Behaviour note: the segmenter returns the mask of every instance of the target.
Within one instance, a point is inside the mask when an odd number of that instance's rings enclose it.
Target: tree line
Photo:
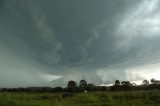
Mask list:
[[[123,91],[140,90],[160,90],[160,80],[153,79],[149,80],[151,81],[145,80],[144,79],[141,85],[134,84],[136,83],[132,83],[129,81],[122,81],[116,80],[112,86],[97,86],[91,83],[87,83],[87,81],[85,80],[81,80],[78,85],[77,82],[72,80],[67,82],[67,87],[63,87],[65,88],[58,86],[60,87],[53,87],[55,88],[49,87],[32,87],[22,88],[24,87],[16,88],[1,88],[0,91],[3,92],[73,92],[71,93],[76,92],[80,92],[97,91]]]

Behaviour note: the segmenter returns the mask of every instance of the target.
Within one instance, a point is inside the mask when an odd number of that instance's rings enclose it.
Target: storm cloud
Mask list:
[[[77,81],[84,79],[91,83],[98,84],[96,85],[113,83],[116,79],[125,80],[136,81],[153,78],[159,78],[160,70],[160,24],[160,2],[157,0],[102,0],[45,0],[14,0],[10,1],[0,0],[0,87],[36,86],[58,86],[56,85],[64,86],[68,80],[73,80]]]

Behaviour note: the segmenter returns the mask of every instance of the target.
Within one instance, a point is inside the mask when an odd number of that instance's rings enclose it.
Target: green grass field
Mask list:
[[[0,92],[0,106],[160,106],[160,92],[158,91],[132,91],[134,92],[128,91],[130,92],[102,92],[84,93],[77,93],[70,97],[63,97],[63,93],[16,93]]]

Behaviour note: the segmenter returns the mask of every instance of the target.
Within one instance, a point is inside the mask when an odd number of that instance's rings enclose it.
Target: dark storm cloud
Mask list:
[[[100,53],[103,53],[103,55],[109,55],[109,54],[106,49],[111,48],[112,44],[112,38],[114,41],[113,29],[117,26],[113,23],[122,16],[117,15],[127,7],[119,5],[122,2],[100,1],[102,2],[95,1],[89,2],[91,1],[70,1],[72,2],[66,1],[62,1],[64,2],[55,2],[55,7],[54,5],[50,6],[54,8],[46,8],[49,9],[46,11],[50,11],[52,9],[52,14],[48,14],[47,22],[48,21],[49,21],[48,25],[54,29],[55,35],[57,39],[58,40],[62,42],[62,46],[59,52],[61,58],[59,60],[59,64],[73,66],[73,67],[78,65],[78,66],[83,64],[85,65],[92,60],[101,55]],[[40,6],[38,7],[42,7],[43,2]],[[52,4],[54,3],[50,3],[48,4]],[[98,65],[100,65],[99,62]],[[44,10],[45,11],[46,7]],[[107,24],[109,25],[104,25]]]
[[[138,67],[150,64],[159,64],[159,33],[160,23],[158,20],[160,16],[159,11],[159,1],[155,0],[100,0],[102,1],[94,0],[44,0],[27,0],[29,1],[20,0],[6,1],[0,0],[0,45],[1,43],[0,50],[6,52],[0,52],[0,57],[4,59],[0,61],[2,66],[1,71],[6,76],[10,76],[12,70],[16,73],[13,78],[16,80],[13,86],[17,86],[26,81],[27,81],[26,85],[34,85],[37,81],[37,85],[44,85],[45,81],[42,80],[48,80],[57,79],[52,83],[62,82],[62,86],[67,80],[79,80],[83,78],[89,81],[97,84],[108,83],[112,82],[118,78],[122,80],[138,80],[144,78],[145,76],[140,77],[139,75],[135,75],[135,77],[127,77],[133,74],[132,71]],[[20,82],[17,82],[16,76],[24,76],[24,74],[28,76]],[[6,79],[4,80],[9,83],[1,85],[6,86],[13,81]],[[57,75],[62,76],[62,78],[54,76],[52,78],[48,75]],[[11,65],[13,61],[13,67],[6,67],[5,64]],[[31,79],[29,81],[27,77]]]

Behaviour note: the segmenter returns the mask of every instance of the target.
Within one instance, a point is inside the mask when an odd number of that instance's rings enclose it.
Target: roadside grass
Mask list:
[[[65,99],[62,95],[65,93],[36,93],[18,92],[0,92],[0,106],[160,106],[160,92],[158,91],[129,91],[127,92],[98,92],[80,93],[76,93],[72,96],[70,97],[65,97]]]

